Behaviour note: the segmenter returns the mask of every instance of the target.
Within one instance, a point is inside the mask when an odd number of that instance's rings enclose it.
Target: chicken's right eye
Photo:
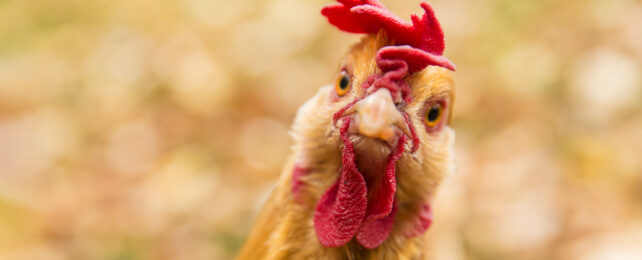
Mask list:
[[[351,79],[350,76],[347,71],[343,70],[342,70],[337,78],[335,85],[335,90],[338,96],[342,96],[346,94],[349,91],[351,83]]]

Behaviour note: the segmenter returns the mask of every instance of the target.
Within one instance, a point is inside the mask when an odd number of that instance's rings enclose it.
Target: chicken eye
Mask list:
[[[339,75],[336,81],[335,86],[335,90],[338,96],[342,96],[346,94],[350,88],[351,79],[349,74],[344,70],[342,70]]]
[[[443,105],[441,104],[435,104],[426,112],[425,119],[425,123],[428,128],[433,128],[437,126],[440,122],[443,116]]]

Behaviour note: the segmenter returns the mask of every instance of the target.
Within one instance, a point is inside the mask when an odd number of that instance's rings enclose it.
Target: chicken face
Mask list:
[[[352,47],[340,63],[333,83],[321,88],[316,95],[299,108],[291,132],[295,142],[292,155],[288,161],[278,185],[266,203],[240,255],[241,259],[420,259],[425,251],[422,236],[432,222],[430,202],[443,176],[452,171],[454,133],[448,125],[453,105],[453,84],[448,70],[455,70],[455,65],[442,55],[445,47],[442,31],[431,6],[425,2],[421,3],[424,15],[411,15],[411,22],[402,21],[375,0],[337,0],[337,3],[324,7],[321,12],[331,24],[346,32],[366,34],[361,42]]]
[[[295,136],[302,145],[298,167],[317,173],[301,178],[295,174],[294,184],[304,183],[309,193],[303,195],[296,189],[295,197],[309,197],[301,202],[314,204],[314,227],[319,242],[325,246],[336,247],[344,245],[354,238],[364,248],[374,248],[382,244],[392,232],[407,236],[415,236],[424,232],[431,223],[429,200],[444,174],[452,170],[452,146],[454,134],[448,125],[452,103],[452,82],[447,70],[439,67],[430,67],[395,80],[387,80],[377,61],[377,53],[391,42],[384,33],[365,37],[362,42],[353,47],[340,66],[334,85],[323,87],[316,96],[301,108],[295,122]]]

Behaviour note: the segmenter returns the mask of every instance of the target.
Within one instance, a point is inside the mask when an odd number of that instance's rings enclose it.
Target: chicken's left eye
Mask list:
[[[349,91],[351,83],[351,79],[349,73],[344,70],[342,70],[337,78],[335,85],[335,90],[338,96],[342,96],[346,94]]]
[[[430,129],[434,128],[439,125],[439,124],[442,119],[443,115],[443,105],[438,103],[439,104],[432,105],[428,110],[425,115],[424,119],[426,126]]]

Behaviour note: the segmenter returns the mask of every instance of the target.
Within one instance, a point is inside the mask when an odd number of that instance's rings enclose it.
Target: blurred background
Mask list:
[[[345,34],[330,26],[318,11],[331,0],[253,0],[235,1],[213,0],[0,0],[0,259],[231,259],[246,237],[258,209],[274,185],[292,143],[287,131],[297,108],[322,85],[332,81],[341,56],[360,36]],[[642,0],[431,0],[446,34],[446,56],[459,66],[454,76],[457,88],[453,126],[457,133],[457,172],[447,178],[435,203],[435,223],[429,231],[433,259],[642,259],[642,29]],[[384,5],[405,19],[421,11],[418,0],[383,0]]]

